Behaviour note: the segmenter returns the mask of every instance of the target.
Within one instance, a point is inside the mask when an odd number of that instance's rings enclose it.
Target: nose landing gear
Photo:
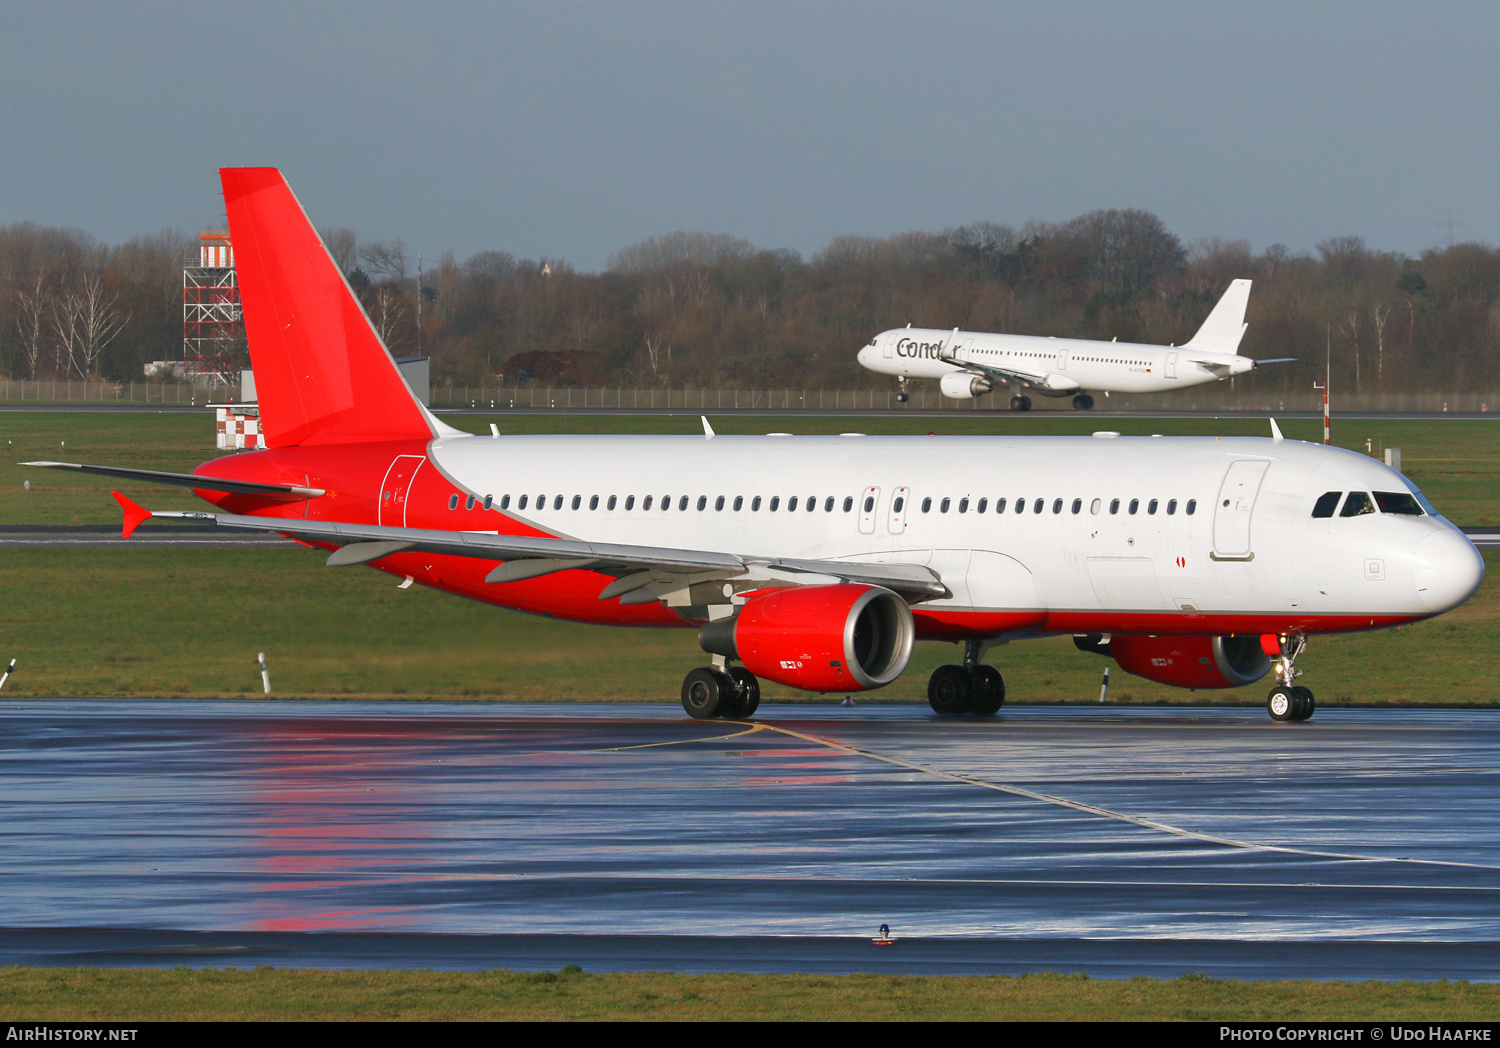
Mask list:
[[[978,662],[981,652],[981,642],[977,640],[966,641],[964,665],[941,665],[931,675],[928,690],[929,704],[936,714],[947,716],[955,716],[970,712],[983,716],[991,716],[998,712],[1005,700],[1005,687],[1003,678],[996,668]]]
[[[1315,713],[1315,694],[1307,687],[1294,684],[1295,679],[1303,674],[1295,668],[1295,662],[1306,647],[1306,637],[1296,636],[1279,638],[1280,654],[1272,656],[1273,667],[1278,683],[1270,692],[1267,701],[1267,709],[1273,719],[1279,721],[1305,721]]]

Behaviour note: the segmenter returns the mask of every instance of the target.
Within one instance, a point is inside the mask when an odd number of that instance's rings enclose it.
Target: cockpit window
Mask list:
[[[1418,516],[1423,515],[1423,510],[1415,498],[1411,494],[1403,492],[1384,492],[1376,491],[1374,496],[1381,512],[1390,514],[1409,515]]]
[[[1356,491],[1349,494],[1340,513],[1341,517],[1351,517],[1375,513],[1375,508],[1368,494]]]
[[[1312,518],[1329,518],[1333,516],[1342,495],[1342,491],[1330,491],[1319,497],[1312,512]]]

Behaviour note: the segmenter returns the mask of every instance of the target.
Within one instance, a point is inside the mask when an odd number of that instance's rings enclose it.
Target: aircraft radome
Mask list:
[[[1215,382],[1251,371],[1261,364],[1287,362],[1291,357],[1257,360],[1236,353],[1247,324],[1243,322],[1252,281],[1234,279],[1193,339],[1179,347],[947,330],[900,328],[879,333],[858,353],[859,364],[872,371],[897,376],[903,401],[911,378],[937,378],[942,395],[955,399],[973,399],[999,388],[1014,388],[1010,409],[1023,412],[1032,406],[1027,390],[1052,398],[1071,397],[1075,409],[1086,410],[1094,407],[1093,392],[1155,393]]]
[[[189,486],[214,510],[152,513],[121,496],[126,534],[152,516],[274,532],[325,551],[328,566],[368,565],[400,579],[493,604],[580,622],[692,629],[713,663],[687,672],[681,701],[693,717],[748,717],[759,701],[759,678],[822,693],[881,688],[904,672],[916,640],[962,642],[964,662],[935,670],[927,691],[939,714],[994,714],[1006,696],[1000,672],[980,660],[1001,640],[1063,634],[1141,677],[1185,688],[1231,688],[1276,672],[1267,707],[1276,719],[1305,720],[1314,703],[1294,664],[1311,636],[1413,623],[1457,607],[1477,589],[1485,570],[1479,552],[1400,474],[1365,456],[1316,444],[1269,438],[987,437],[715,436],[705,420],[703,436],[473,436],[448,427],[416,400],[281,173],[265,168],[221,171],[266,448],[210,460],[189,475],[62,463],[32,463]]]

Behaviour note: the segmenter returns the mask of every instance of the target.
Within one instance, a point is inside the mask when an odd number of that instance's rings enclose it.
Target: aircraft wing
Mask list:
[[[19,463],[24,466],[68,470],[118,478],[207,490],[283,497],[298,499],[317,497],[326,493],[324,489],[221,479],[194,475],[160,471],[48,461]]]
[[[586,569],[617,577],[600,592],[600,600],[621,597],[623,603],[644,603],[667,598],[694,585],[721,580],[810,584],[844,581],[883,586],[916,600],[950,595],[938,575],[923,565],[850,563],[606,543],[538,536],[499,535],[490,533],[390,527],[292,518],[276,518],[197,511],[148,511],[116,492],[115,497],[126,511],[124,538],[148,517],[215,523],[222,527],[273,532],[304,542],[338,545],[325,562],[330,566],[359,565],[401,552],[425,552],[503,562],[487,575],[487,583],[515,582],[566,570]]]
[[[1029,370],[1022,368],[1003,368],[992,365],[963,360],[952,357],[940,356],[940,361],[995,380],[1002,384],[1012,380],[1043,385],[1048,385],[1050,381],[1050,373],[1038,370]]]

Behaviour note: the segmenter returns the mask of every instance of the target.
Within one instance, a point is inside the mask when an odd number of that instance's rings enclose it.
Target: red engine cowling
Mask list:
[[[809,691],[853,691],[880,688],[897,679],[909,662],[915,637],[914,621],[905,601],[888,589],[858,584],[831,585],[775,589],[751,597],[734,619],[707,624],[700,632],[700,643],[707,651],[739,659],[749,671],[759,677]]]
[[[1263,650],[1258,636],[1161,636],[1115,635],[1110,639],[1109,652],[1123,670],[1153,681],[1188,689],[1213,689],[1238,687],[1252,683],[1265,675],[1270,669],[1270,659]]]

